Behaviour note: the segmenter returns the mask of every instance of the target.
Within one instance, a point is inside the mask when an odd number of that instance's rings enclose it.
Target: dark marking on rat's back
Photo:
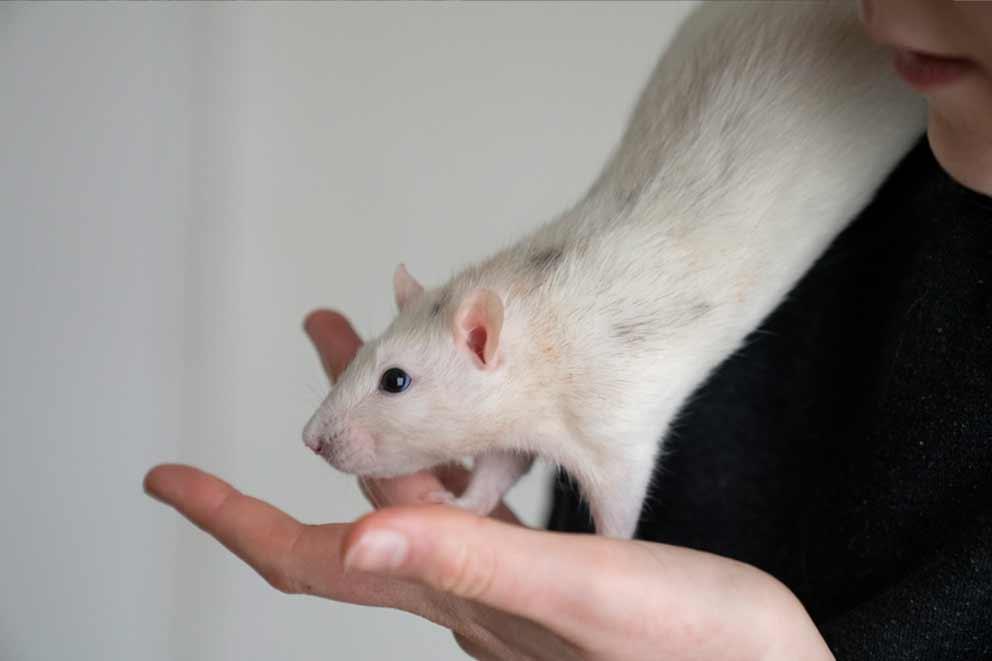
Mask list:
[[[564,256],[564,251],[562,247],[557,246],[542,250],[530,256],[528,262],[534,268],[541,271],[549,271],[554,269],[562,260]]]
[[[690,307],[686,315],[686,323],[694,322],[708,314],[713,308],[713,304],[705,301],[699,301]]]
[[[656,321],[648,317],[641,317],[613,323],[611,327],[612,334],[615,338],[627,344],[639,344],[645,341],[652,329],[657,325]]]
[[[644,342],[653,335],[689,326],[707,315],[713,308],[713,304],[705,301],[696,301],[678,312],[663,319],[657,319],[649,315],[636,317],[614,322],[611,326],[611,333],[614,338],[630,345],[636,345]]]

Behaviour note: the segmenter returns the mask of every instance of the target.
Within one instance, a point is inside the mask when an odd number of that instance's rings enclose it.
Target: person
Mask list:
[[[992,9],[976,3],[865,0],[861,14],[870,35],[894,48],[897,70],[927,96],[930,110],[927,138],[906,157],[875,198],[741,350],[725,362],[686,408],[663,460],[664,478],[644,513],[636,541],[563,533],[588,529],[588,518],[566,479],[556,485],[550,532],[523,527],[505,505],[484,519],[453,508],[421,505],[417,496],[442,488],[457,492],[467,476],[456,468],[361,484],[377,510],[354,523],[308,526],[192,466],[156,466],[145,478],[145,491],[177,509],[253,567],[276,589],[348,602],[400,608],[448,627],[464,650],[478,659],[682,659],[975,658],[991,656],[992,486],[986,475],[992,467],[992,111]],[[340,374],[361,343],[346,319],[333,311],[310,313],[304,324],[331,380]]]

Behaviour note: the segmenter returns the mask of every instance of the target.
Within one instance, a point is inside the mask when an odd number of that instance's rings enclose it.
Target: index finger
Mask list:
[[[189,466],[177,465],[160,465],[149,471],[144,480],[145,491],[157,499],[173,507],[254,569],[275,588],[288,593],[306,593],[357,604],[395,607],[431,617],[430,606],[419,587],[385,578],[351,572],[345,576],[340,551],[342,541],[351,524],[305,525],[268,503],[243,494],[219,478]]]
[[[363,343],[346,317],[337,312],[323,309],[310,312],[304,320],[304,329],[314,345],[320,356],[325,372],[332,383],[337,379],[351,361]]]
[[[462,467],[450,465],[444,465],[432,470],[424,470],[408,475],[391,478],[359,478],[359,485],[368,500],[378,509],[389,506],[422,505],[429,501],[424,498],[433,492],[446,491],[459,495],[463,493],[469,481],[470,473]],[[524,525],[504,502],[500,503],[488,516],[509,523]]]

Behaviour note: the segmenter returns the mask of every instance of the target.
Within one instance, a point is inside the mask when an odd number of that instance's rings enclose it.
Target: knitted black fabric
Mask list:
[[[992,199],[960,187],[943,172],[923,139],[889,178],[872,203],[840,237],[739,352],[729,358],[694,396],[668,439],[656,473],[656,484],[642,515],[638,537],[706,550],[753,564],[782,580],[802,601],[839,659],[992,659]],[[560,530],[589,530],[589,516],[566,481],[558,482],[549,527]]]

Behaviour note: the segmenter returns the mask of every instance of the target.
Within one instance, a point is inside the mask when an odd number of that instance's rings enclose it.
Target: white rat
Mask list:
[[[393,277],[399,313],[385,333],[362,348],[305,428],[303,441],[338,469],[365,476],[396,476],[470,457],[475,459],[470,483],[461,497],[433,493],[428,499],[451,502],[482,514],[491,510],[537,456],[566,468],[589,503],[598,533],[627,539],[633,535],[664,436],[685,400],[781,300],[838,233],[868,201],[882,180],[925,129],[925,105],[890,74],[887,53],[867,40],[852,4],[721,3],[702,7],[691,15],[648,81],[617,151],[582,201],[513,246],[459,274],[441,288],[425,291],[401,265]]]

